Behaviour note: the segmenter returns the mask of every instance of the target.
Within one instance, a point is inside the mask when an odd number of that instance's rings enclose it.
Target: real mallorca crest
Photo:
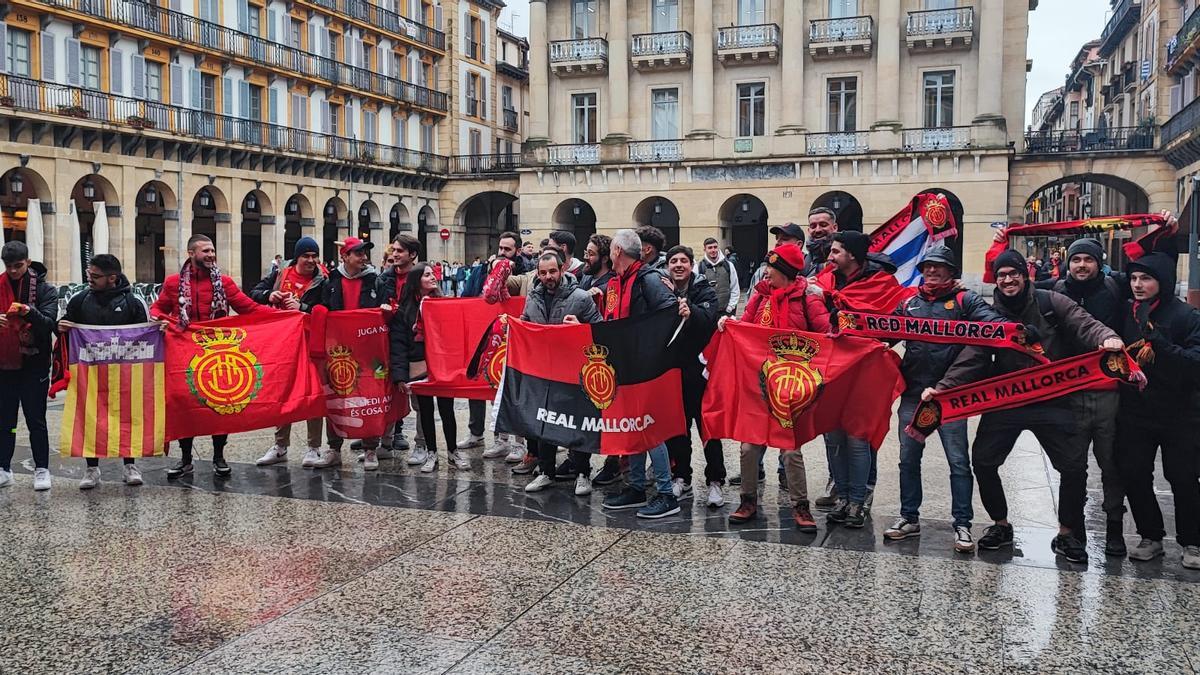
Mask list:
[[[931,199],[925,200],[922,205],[922,219],[931,229],[931,231],[936,233],[946,228],[949,220],[949,210],[945,198],[940,195],[936,195]]]
[[[240,343],[246,338],[246,331],[238,328],[204,328],[193,333],[193,339],[203,351],[192,358],[186,371],[186,377],[191,393],[202,403],[220,415],[240,414],[254,399],[263,385],[263,371],[254,354],[241,348]]]
[[[588,359],[581,370],[580,383],[586,394],[596,408],[602,411],[608,408],[614,400],[617,386],[615,369],[607,361],[609,351],[607,347],[593,343],[584,349],[584,355]]]
[[[339,396],[348,396],[354,392],[357,386],[359,371],[359,364],[353,357],[351,348],[341,345],[335,345],[328,350],[326,368],[330,385],[335,394]]]
[[[818,353],[820,346],[816,340],[793,333],[770,336],[768,344],[775,357],[765,360],[760,371],[760,385],[764,398],[773,417],[786,429],[792,428],[797,417],[817,399],[823,385],[823,376],[810,362]]]
[[[493,341],[483,374],[485,379],[492,388],[498,388],[500,382],[503,374],[506,362],[507,344],[507,333],[493,336]]]
[[[857,317],[851,313],[845,312],[839,312],[837,318],[839,327],[839,331],[854,330],[858,328]]]

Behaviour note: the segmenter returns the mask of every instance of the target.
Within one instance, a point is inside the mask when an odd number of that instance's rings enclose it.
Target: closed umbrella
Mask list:
[[[92,255],[106,254],[109,253],[109,225],[107,221],[106,205],[105,202],[95,202],[93,206],[95,210],[95,217],[92,229],[93,235],[93,246]]]
[[[44,262],[44,236],[43,221],[39,199],[29,199],[27,207],[26,234],[26,244],[29,250],[30,260]]]
[[[71,270],[70,279],[71,283],[82,283],[83,279],[82,274],[83,265],[82,256],[82,247],[78,214],[74,200],[70,200],[69,204],[70,220],[69,224],[71,233],[70,242],[70,264]]]

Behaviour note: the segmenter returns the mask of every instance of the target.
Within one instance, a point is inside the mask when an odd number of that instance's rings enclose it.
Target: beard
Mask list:
[[[585,275],[586,274],[594,277],[599,275],[601,271],[603,263],[603,258],[598,258],[594,264],[590,262],[586,262],[584,268]]]

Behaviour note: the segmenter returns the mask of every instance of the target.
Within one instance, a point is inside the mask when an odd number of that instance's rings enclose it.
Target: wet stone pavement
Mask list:
[[[1055,530],[1057,477],[1031,437],[1024,436],[1003,470],[1018,541],[1014,549],[968,556],[953,553],[947,465],[935,436],[925,452],[921,538],[886,544],[880,535],[898,513],[895,431],[879,454],[879,480],[872,516],[861,531],[824,525],[812,536],[795,531],[775,472],[776,452],[768,452],[764,518],[743,527],[728,525],[738,488],[725,487],[726,507],[710,509],[701,495],[683,502],[683,513],[653,522],[599,508],[603,492],[576,498],[568,480],[536,495],[522,492],[530,477],[513,476],[503,460],[482,460],[474,449],[470,471],[457,471],[442,461],[436,474],[422,475],[398,457],[365,474],[347,448],[342,469],[302,470],[297,446],[288,464],[259,468],[252,463],[272,443],[269,431],[234,436],[226,452],[234,476],[217,480],[205,460],[183,481],[165,480],[166,459],[142,460],[145,486],[123,486],[117,460],[102,461],[103,483],[93,491],[77,490],[84,462],[53,457],[54,487],[49,493],[32,492],[26,434],[19,429],[16,484],[0,492],[0,674],[14,673],[738,673],[1013,673],[1195,673],[1200,661],[1200,574],[1179,566],[1180,548],[1169,537],[1166,558],[1145,565],[1103,556],[1099,472],[1089,472],[1089,566],[1057,561],[1048,547]],[[804,447],[813,496],[826,481],[823,444]],[[1168,486],[1160,481],[1160,500],[1173,532]],[[61,403],[54,403],[50,417],[52,443],[56,443]],[[731,474],[738,473],[735,446],[727,442],[725,456]],[[210,457],[209,440],[197,439],[197,456]],[[988,520],[976,502],[976,537]],[[694,459],[698,488],[705,464],[699,451]],[[459,428],[466,430],[466,405],[460,401]],[[1135,544],[1132,519],[1127,517],[1126,539]]]

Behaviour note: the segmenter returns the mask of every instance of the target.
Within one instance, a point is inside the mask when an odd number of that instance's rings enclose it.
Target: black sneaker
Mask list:
[[[577,472],[571,459],[568,457],[556,467],[554,480],[559,481],[576,480]]]
[[[655,496],[647,505],[639,509],[636,514],[638,518],[655,519],[666,517],[680,512],[680,508],[678,502],[673,494],[660,494]]]
[[[362,451],[364,445],[362,439],[351,441],[349,448],[354,451]]]
[[[592,479],[593,486],[602,486],[609,485],[616,482],[620,477],[620,473],[619,466],[615,463],[611,463],[605,462],[604,466]]]
[[[855,503],[851,503],[846,511],[846,515],[843,523],[845,527],[856,529],[864,527],[866,515],[863,505]]]
[[[777,473],[778,477],[778,481],[781,489],[788,489],[788,484],[787,477],[785,471],[781,469]]]
[[[648,504],[644,490],[639,490],[632,487],[627,487],[618,493],[611,494],[605,497],[602,503],[603,508],[613,510],[640,508]]]
[[[742,484],[742,478],[740,475],[730,478],[728,481],[729,485],[738,486]],[[765,472],[760,470],[758,480],[759,484],[765,482]]]
[[[166,475],[167,479],[176,479],[184,475],[193,473],[193,465],[190,463],[186,463],[180,462],[179,464],[167,470]]]
[[[1071,535],[1065,535],[1061,534],[1053,538],[1051,548],[1054,553],[1062,556],[1071,562],[1078,563],[1087,564],[1088,560],[1088,556],[1084,544]]]
[[[1124,557],[1127,553],[1127,548],[1123,536],[1123,520],[1112,519],[1107,521],[1106,528],[1106,541],[1104,551],[1106,555],[1113,556]]]
[[[997,550],[1002,547],[1007,546],[1012,546],[1014,541],[1013,532],[1013,528],[1010,523],[1005,525],[995,524],[986,528],[982,537],[978,540],[977,545],[979,548],[987,550]]]
[[[224,458],[215,458],[213,461],[214,475],[221,477],[227,477],[231,475],[231,469]]]
[[[840,524],[846,522],[850,506],[847,501],[839,499],[827,515],[827,523]]]

